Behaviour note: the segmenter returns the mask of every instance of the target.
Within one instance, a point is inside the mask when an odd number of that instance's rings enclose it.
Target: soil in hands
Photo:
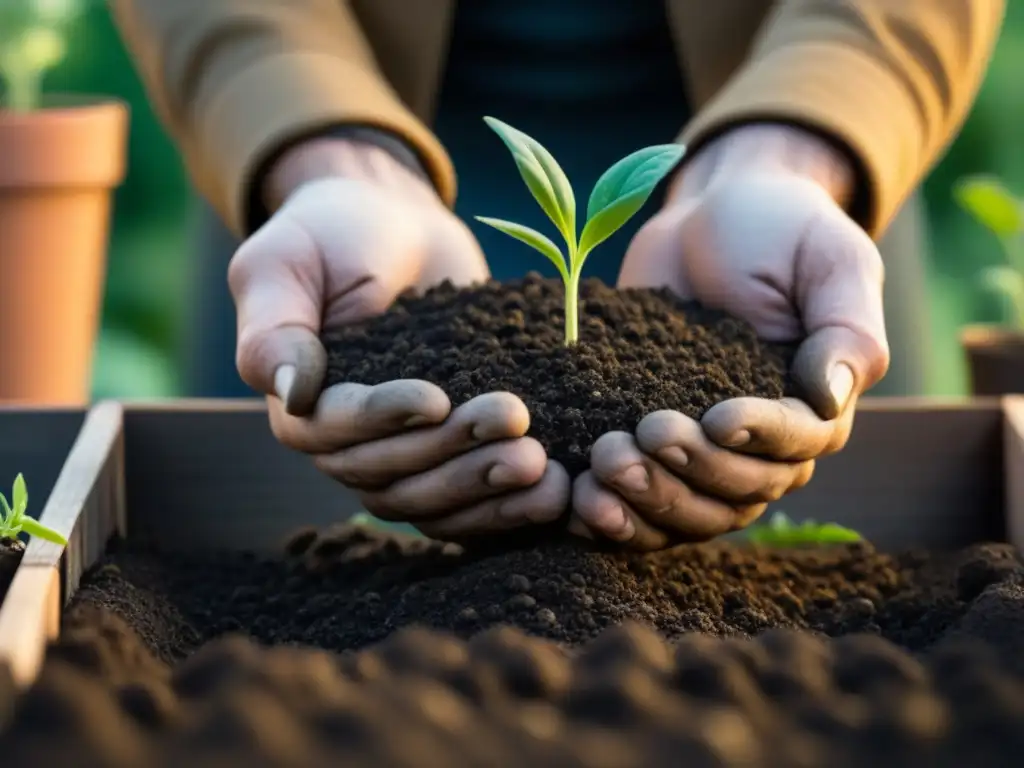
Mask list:
[[[574,476],[587,469],[590,446],[605,432],[620,430],[631,432],[646,414],[668,408],[698,419],[716,403],[742,395],[777,399],[793,392],[788,376],[793,347],[760,342],[751,326],[724,313],[681,300],[666,290],[613,290],[595,278],[581,281],[579,344],[564,346],[564,289],[560,279],[546,279],[533,272],[524,279],[459,290],[446,284],[418,296],[404,296],[384,315],[324,336],[329,355],[328,385],[346,382],[373,384],[404,378],[422,379],[441,386],[456,407],[481,393],[508,391],[522,398],[531,415],[530,434]]]
[[[21,561],[25,548],[23,543],[18,539],[0,538],[0,603],[6,594],[14,577],[16,571]]]
[[[649,555],[607,553],[571,541],[498,554],[345,527],[325,535],[303,531],[291,541],[286,559],[165,555],[126,545],[88,575],[65,617],[65,636],[51,651],[39,683],[19,700],[0,745],[5,765],[277,765],[805,766],[1014,766],[1024,745],[1024,565],[1010,546],[975,547],[954,555],[884,555],[863,544],[816,551],[761,551],[722,544],[683,547]]]

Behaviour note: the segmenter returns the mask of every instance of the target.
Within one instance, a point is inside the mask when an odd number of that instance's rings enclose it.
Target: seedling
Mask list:
[[[574,192],[568,179],[554,158],[539,142],[522,132],[492,117],[484,117],[485,122],[502,140],[511,152],[522,178],[539,205],[558,230],[566,245],[566,254],[547,236],[530,228],[510,221],[480,216],[476,219],[534,248],[553,263],[561,276],[565,287],[565,343],[568,347],[578,341],[579,306],[578,299],[580,276],[586,259],[594,248],[609,238],[640,210],[661,180],[679,163],[685,152],[684,146],[675,144],[651,146],[634,152],[611,166],[598,180],[590,196],[582,233],[577,234],[577,212]]]
[[[998,179],[987,176],[975,176],[964,179],[955,186],[954,196],[959,204],[1000,241],[1004,258],[1004,263],[984,269],[979,275],[983,288],[999,297],[1005,324],[1024,331],[1024,202],[1014,196]]]
[[[825,545],[857,542],[862,540],[861,535],[854,530],[832,523],[818,523],[812,520],[808,520],[801,523],[794,523],[783,511],[776,511],[767,523],[753,526],[747,531],[747,539],[754,543],[775,547],[791,547],[807,545]]]
[[[7,539],[16,539],[21,532],[63,546],[67,545],[66,539],[59,533],[43,525],[39,522],[26,514],[28,503],[28,494],[26,485],[23,475],[19,472],[14,482],[10,504],[5,496],[0,492],[0,540]]]
[[[0,5],[0,77],[5,87],[5,108],[15,112],[27,112],[38,107],[41,97],[41,85],[44,75],[66,57],[67,29],[83,7],[85,0],[1,0]]]

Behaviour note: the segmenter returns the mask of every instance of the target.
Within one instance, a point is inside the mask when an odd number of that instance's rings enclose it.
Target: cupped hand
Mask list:
[[[681,175],[661,211],[638,232],[623,262],[619,287],[667,287],[679,295],[727,311],[750,322],[764,340],[800,343],[791,372],[803,398],[763,399],[745,396],[714,405],[699,422],[672,411],[654,412],[642,420],[634,434],[614,432],[600,438],[591,451],[591,468],[575,481],[572,529],[582,535],[607,537],[644,550],[684,541],[705,540],[746,526],[759,517],[768,504],[809,482],[816,458],[841,450],[849,437],[857,398],[885,374],[889,359],[882,304],[883,265],[874,241],[840,206],[852,185],[852,171],[837,150],[799,129],[777,126],[753,126],[735,130],[705,149]]]
[[[297,184],[283,196],[284,204],[238,250],[230,266],[229,281],[238,312],[237,366],[244,381],[267,397],[272,431],[283,444],[313,456],[319,469],[358,492],[366,509],[382,519],[412,523],[431,536],[457,536],[550,520],[562,513],[568,503],[569,481],[564,469],[548,460],[539,443],[525,436],[530,418],[521,400],[505,392],[483,395],[454,409],[441,388],[421,380],[399,380],[371,386],[346,382],[323,390],[327,355],[320,341],[321,332],[382,313],[407,289],[421,290],[446,280],[462,286],[482,281],[490,276],[483,256],[469,229],[446,208],[429,185],[377,146],[334,141],[312,147],[313,157],[301,155],[279,175],[294,178],[297,169],[330,166],[335,172]]]

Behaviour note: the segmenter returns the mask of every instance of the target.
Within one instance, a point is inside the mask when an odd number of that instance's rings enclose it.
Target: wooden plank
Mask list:
[[[298,525],[326,525],[346,518],[360,509],[355,496],[316,471],[308,458],[280,446],[271,434],[261,401],[236,401],[225,408],[223,403],[185,400],[170,404],[128,403],[125,408],[127,498],[132,534],[154,539],[169,548],[192,547],[270,549]],[[945,548],[1003,536],[1002,413],[999,400],[877,398],[861,404],[850,444],[839,454],[822,460],[812,484],[777,505],[797,519],[826,519],[855,527],[883,548],[917,546]]]
[[[125,403],[125,473],[131,535],[152,540],[169,549],[202,547],[271,550],[298,525],[328,525],[347,518],[362,508],[355,495],[315,469],[309,457],[282,446],[271,434],[263,401],[210,402],[185,400],[167,404]]]
[[[68,538],[67,549],[37,538],[31,540],[0,609],[0,662],[10,664],[17,680],[26,683],[34,679],[45,652],[46,642],[57,635],[62,600],[76,589],[82,572],[101,556],[111,535],[124,532],[122,407],[113,401],[96,405],[87,415],[40,516],[42,522]]]
[[[61,582],[59,569],[55,567],[21,565],[17,571],[2,605],[0,605],[0,664],[6,664],[10,669],[16,685],[23,688],[34,681],[41,667],[48,642],[56,638],[59,632],[61,608]]]
[[[1006,487],[1006,509],[1007,539],[1018,548],[1024,548],[1024,396],[1010,396],[1003,399],[1005,419],[1005,445],[1004,452]]]
[[[839,522],[857,529],[878,546],[889,549],[916,548],[950,549],[981,541],[1005,540],[1002,446],[1003,416],[998,398],[973,401],[915,400],[886,399],[859,407],[850,443],[838,454],[821,460],[810,484],[774,505],[797,519],[811,518]]]

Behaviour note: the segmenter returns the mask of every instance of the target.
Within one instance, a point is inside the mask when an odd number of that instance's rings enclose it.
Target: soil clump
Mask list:
[[[604,433],[619,430],[632,432],[644,415],[667,408],[698,419],[715,404],[743,395],[776,399],[794,393],[788,371],[796,347],[759,341],[751,325],[724,313],[681,300],[667,290],[613,289],[595,278],[581,281],[579,344],[564,346],[564,289],[559,279],[546,279],[533,272],[523,279],[457,290],[448,283],[419,295],[402,296],[386,314],[324,336],[329,358],[327,386],[345,382],[373,384],[410,377],[440,385],[455,407],[481,394],[505,390],[521,398],[531,414],[530,434],[574,476],[587,469],[590,446]]]

